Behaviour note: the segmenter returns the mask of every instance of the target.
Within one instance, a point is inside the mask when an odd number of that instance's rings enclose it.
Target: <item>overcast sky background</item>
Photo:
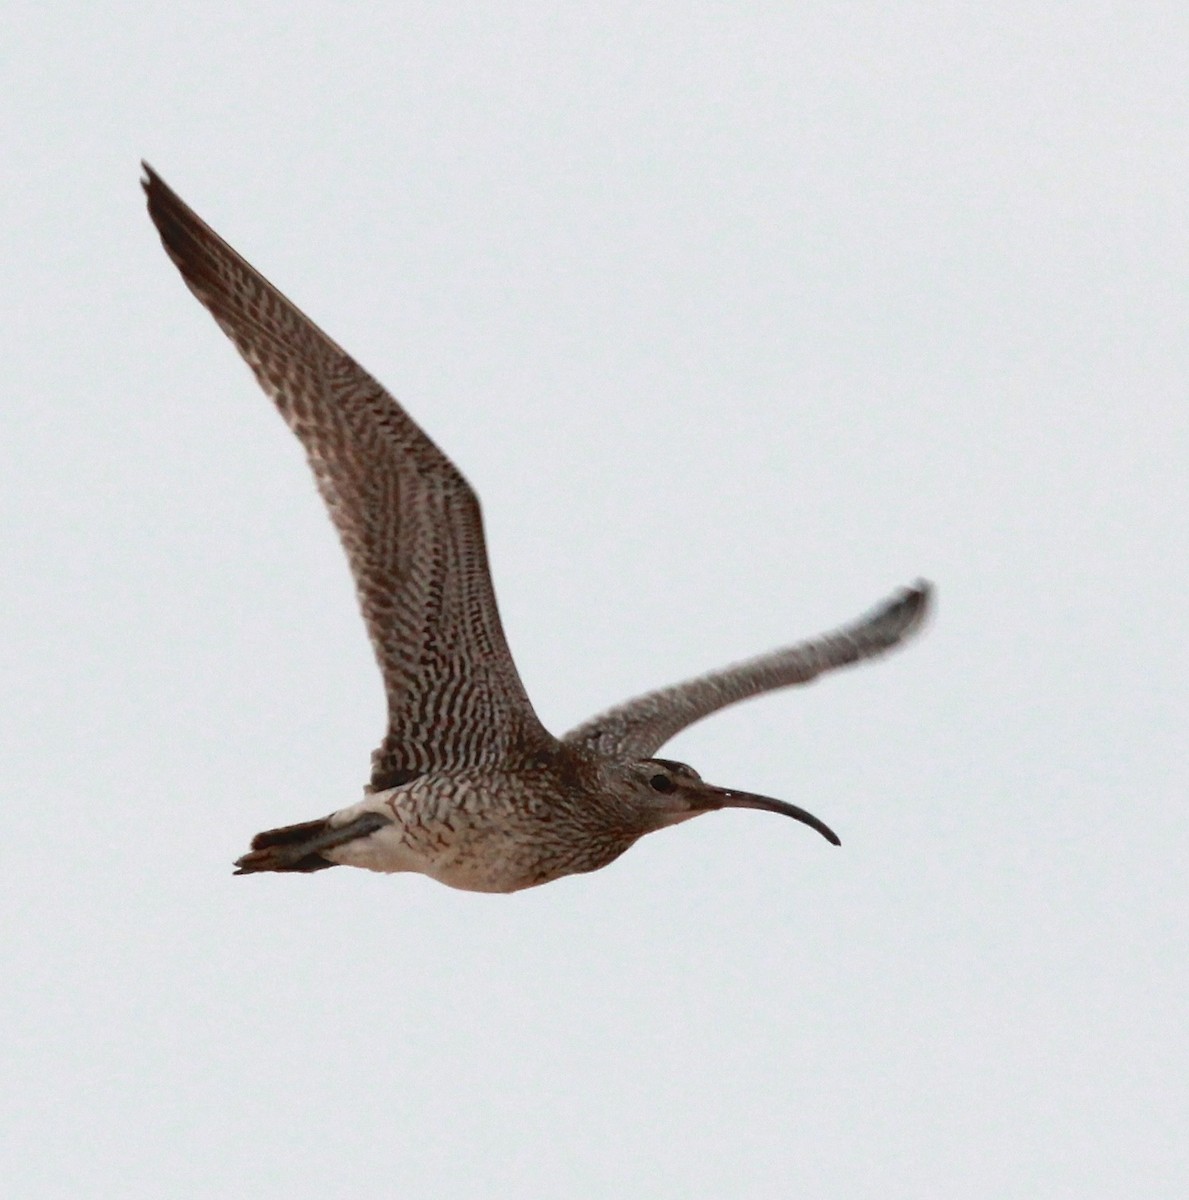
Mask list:
[[[181,4],[10,5],[4,38],[3,411],[0,417],[0,794],[5,800],[0,1173],[13,1197],[209,1197],[1183,1197],[1189,1188],[1188,718],[1187,18],[1182,4]],[[394,391],[479,490],[504,624],[531,697],[557,733],[627,695],[833,627],[920,574],[939,585],[935,623],[903,654],[723,713],[670,745],[709,779],[802,803],[839,831],[843,848],[762,813],[721,813],[646,840],[607,870],[510,897],[468,896],[415,876],[231,877],[252,833],[354,802],[383,724],[382,697],[341,554],[295,441],[162,252],[137,186],[140,157]]]

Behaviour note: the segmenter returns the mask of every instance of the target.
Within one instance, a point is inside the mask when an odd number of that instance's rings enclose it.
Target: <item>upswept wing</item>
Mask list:
[[[190,287],[238,349],[303,446],[350,563],[364,618],[387,691],[389,726],[383,743],[373,754],[372,790],[381,790],[429,771],[506,763],[551,742],[532,709],[507,646],[491,584],[478,498],[460,473],[379,384],[199,218],[146,164],[147,207],[167,252]]]
[[[567,734],[562,741],[621,758],[645,758],[654,755],[668,740],[690,725],[731,704],[776,689],[809,682],[825,672],[881,654],[895,646],[920,628],[929,608],[932,586],[922,581],[903,591],[859,620],[830,633],[633,699],[588,721]]]

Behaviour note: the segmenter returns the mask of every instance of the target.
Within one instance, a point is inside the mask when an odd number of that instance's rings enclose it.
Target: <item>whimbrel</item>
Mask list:
[[[883,653],[920,628],[929,604],[930,586],[919,581],[858,620],[831,633],[629,700],[557,738],[544,729],[529,701],[506,643],[490,578],[478,499],[462,475],[388,392],[196,215],[146,164],[147,207],[166,250],[187,284],[235,345],[302,444],[347,555],[387,695],[388,724],[361,801],[320,819],[260,833],[236,864],[237,873],[315,871],[344,864],[384,872],[418,871],[453,887],[484,892],[511,892],[610,864],[643,835],[724,807],[758,809],[793,817],[839,845],[837,835],[812,814],[787,802],[707,783],[688,765],[655,756],[676,733],[727,705]]]

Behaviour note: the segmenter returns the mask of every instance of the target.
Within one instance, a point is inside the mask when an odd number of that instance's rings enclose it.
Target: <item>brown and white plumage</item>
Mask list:
[[[769,691],[811,682],[821,674],[887,652],[918,628],[927,613],[930,588],[920,581],[860,619],[827,634],[634,698],[593,718],[568,733],[564,740],[616,757],[644,757],[654,754],[680,731],[727,706]]]
[[[803,820],[837,843],[834,833],[800,807],[704,783],[690,767],[651,757],[668,739],[693,722],[746,697],[811,680],[821,673],[886,651],[921,626],[931,589],[918,583],[867,617],[828,635],[632,700],[584,724],[559,741],[541,726],[521,682],[502,630],[488,566],[478,499],[462,475],[379,384],[210,228],[146,164],[144,186],[151,218],[186,283],[230,337],[303,446],[346,552],[387,694],[388,724],[363,800],[328,817],[258,834],[239,871],[310,871],[337,864],[423,872],[455,886],[487,891],[510,891],[605,865],[645,833],[725,806],[761,808]]]
[[[478,499],[466,480],[385,389],[199,218],[146,164],[148,208],[164,245],[189,287],[230,337],[303,446],[350,563],[367,629],[384,679],[389,709],[388,734],[373,756],[372,788],[379,790],[428,771],[500,764],[518,753],[530,754],[548,740],[526,695],[505,640],[491,583]]]

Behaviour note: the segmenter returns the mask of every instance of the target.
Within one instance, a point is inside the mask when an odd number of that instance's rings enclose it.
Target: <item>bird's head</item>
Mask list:
[[[703,813],[728,808],[757,809],[782,814],[809,825],[833,844],[840,845],[838,836],[819,819],[795,805],[760,795],[714,786],[703,781],[697,772],[687,765],[667,759],[648,758],[618,765],[622,774],[618,783],[634,806],[643,811],[650,829],[659,829],[682,822]]]

